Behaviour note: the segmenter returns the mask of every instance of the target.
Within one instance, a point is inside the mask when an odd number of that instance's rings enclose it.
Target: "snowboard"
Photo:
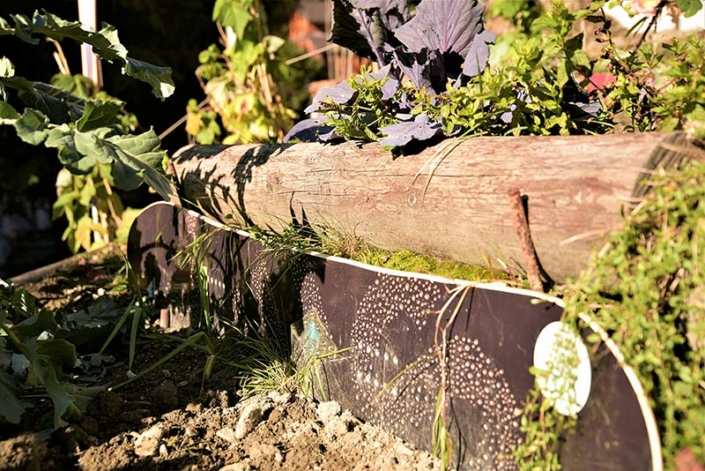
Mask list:
[[[568,470],[662,470],[659,437],[653,413],[633,371],[624,365],[619,350],[607,339],[589,352],[580,335],[572,334],[561,323],[563,308],[559,299],[497,283],[476,283],[380,268],[324,254],[267,248],[246,232],[231,230],[199,214],[168,203],[154,203],[137,216],[129,234],[128,259],[139,286],[153,296],[170,328],[188,327],[200,310],[199,277],[205,273],[210,310],[221,320],[279,340],[300,363],[313,365],[317,399],[337,401],[362,419],[380,425],[418,447],[432,451],[434,422],[442,408],[453,445],[453,465],[464,470],[517,470],[511,450],[527,437],[521,431],[522,414],[528,395],[537,380],[530,368],[545,369],[556,352],[573,351],[568,367],[576,380],[565,391],[556,375],[544,377],[540,390],[553,398],[557,411],[579,414],[576,427],[561,439],[560,462]],[[595,325],[592,330],[605,336]]]

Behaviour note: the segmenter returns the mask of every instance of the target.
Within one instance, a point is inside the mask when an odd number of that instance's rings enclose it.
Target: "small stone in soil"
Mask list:
[[[152,456],[157,452],[161,438],[165,435],[165,429],[160,425],[154,425],[136,438],[134,445],[134,453],[141,457]]]
[[[235,463],[227,465],[219,469],[221,470],[218,471],[251,471],[252,468],[246,463],[240,463]]]
[[[272,408],[272,403],[265,399],[256,396],[242,403],[242,411],[235,430],[235,435],[237,439],[242,439],[248,434],[262,421],[264,414]]]
[[[225,428],[216,432],[216,435],[222,439],[230,443],[233,443],[237,441],[236,432],[231,428]]]
[[[319,419],[323,422],[325,422],[340,414],[341,412],[341,407],[339,403],[334,401],[329,401],[318,404],[316,413]]]

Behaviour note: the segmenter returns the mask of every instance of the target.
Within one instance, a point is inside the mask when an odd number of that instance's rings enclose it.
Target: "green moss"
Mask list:
[[[451,260],[441,260],[427,255],[423,255],[407,250],[393,252],[372,246],[362,238],[341,228],[335,224],[327,224],[303,231],[299,228],[288,226],[279,234],[272,233],[253,227],[248,229],[254,239],[264,244],[269,250],[289,252],[293,246],[302,251],[315,251],[352,260],[374,266],[409,272],[436,275],[456,279],[472,281],[485,281],[510,280],[510,275],[504,271],[476,265],[471,265]]]
[[[476,281],[505,280],[509,278],[505,272],[486,268],[481,266],[471,265],[449,260],[441,260],[425,255],[418,254],[407,250],[393,252],[367,247],[363,254],[353,254],[352,258],[358,261],[372,265],[397,270],[418,273],[438,275],[449,278]]]

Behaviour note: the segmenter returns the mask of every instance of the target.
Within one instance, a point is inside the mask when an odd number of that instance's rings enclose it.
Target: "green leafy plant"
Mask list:
[[[17,425],[31,404],[22,399],[23,391],[39,388],[40,392],[45,392],[53,404],[53,418],[49,423],[55,428],[65,425],[67,421],[79,418],[97,389],[74,386],[68,380],[79,371],[90,369],[92,365],[100,364],[106,357],[99,355],[85,355],[84,346],[102,338],[118,321],[120,314],[115,304],[106,297],[99,297],[84,311],[65,313],[41,308],[35,298],[23,289],[17,289],[0,279],[0,399],[0,419]]]
[[[661,438],[666,469],[674,469],[677,453],[689,448],[700,463],[705,462],[705,447],[702,438],[705,433],[705,327],[702,256],[705,239],[704,227],[705,165],[702,161],[692,161],[680,171],[653,178],[653,191],[637,209],[628,216],[623,229],[612,234],[604,251],[593,261],[591,269],[572,283],[570,294],[566,299],[568,314],[574,317],[583,312],[594,312],[593,319],[608,332],[624,354],[626,363],[636,370],[655,413]]]
[[[336,138],[378,141],[388,148],[404,148],[416,142],[433,143],[444,137],[490,135],[558,135],[633,131],[685,129],[694,134],[703,134],[703,105],[702,62],[697,56],[704,44],[693,35],[685,41],[675,40],[658,52],[643,44],[634,51],[620,51],[611,40],[609,22],[600,9],[606,2],[595,2],[590,9],[571,11],[560,1],[545,10],[522,2],[498,2],[493,6],[495,13],[512,18],[521,28],[500,38],[489,54],[477,54],[478,67],[467,73],[468,63],[445,61],[444,81],[428,79],[425,69],[435,70],[432,53],[448,54],[442,50],[435,51],[433,38],[443,33],[444,29],[425,28],[420,36],[426,38],[414,68],[409,68],[399,54],[389,56],[389,51],[416,50],[406,31],[416,18],[408,19],[408,10],[398,11],[403,1],[385,6],[372,2],[352,15],[361,24],[374,23],[375,15],[405,18],[402,26],[390,20],[383,34],[373,35],[364,42],[357,36],[333,32],[332,38],[364,55],[366,50],[385,49],[386,54],[372,54],[383,68],[376,72],[366,70],[333,88],[321,90],[307,111],[325,115],[297,123],[285,139],[329,141]],[[587,21],[604,24],[598,32],[605,47],[602,58],[590,58],[583,49],[586,39],[582,33],[575,33],[577,24]],[[470,29],[482,11],[451,2],[453,14],[439,14],[437,25],[452,25],[465,21]],[[586,92],[595,69],[609,71],[616,79],[600,91]],[[336,10],[345,10],[348,0],[338,0]],[[675,2],[657,2],[659,11]],[[695,5],[687,5],[687,12],[692,15]]]
[[[282,38],[269,34],[267,25],[265,8],[259,0],[219,1],[214,4],[213,19],[218,26],[224,48],[214,44],[199,54],[200,65],[196,72],[206,96],[206,105],[203,109],[197,105],[196,100],[191,100],[187,108],[188,115],[186,130],[198,143],[205,144],[223,143],[230,144],[261,142],[280,142],[297,115],[293,108],[299,106],[303,100],[302,91],[307,97],[305,81],[322,66],[312,59],[289,64],[287,59],[298,52]]]
[[[588,15],[588,10],[572,12],[559,1],[527,25],[530,34],[515,34],[499,64],[491,64],[489,44],[495,41],[494,35],[483,29],[483,7],[475,2],[449,2],[448,7],[428,15],[435,16],[435,25],[424,25],[419,12],[433,9],[432,2],[421,1],[413,18],[405,9],[401,27],[391,20],[384,34],[368,36],[366,44],[374,50],[388,52],[375,54],[382,68],[377,72],[365,71],[334,88],[321,90],[307,112],[325,113],[324,117],[301,122],[289,132],[287,139],[327,141],[334,138],[376,140],[386,147],[404,147],[414,142],[431,143],[442,137],[479,135],[562,134],[583,134],[603,130],[598,118],[600,106],[580,89],[576,75],[589,76],[594,65],[582,50],[582,34],[572,35],[573,22]],[[375,14],[395,16],[396,6],[357,9],[360,24],[374,23]],[[364,55],[364,44],[334,30],[332,38]],[[446,37],[447,32],[460,30],[468,32]],[[342,9],[348,0],[339,0],[335,9]]]
[[[160,169],[167,154],[160,150],[160,141],[152,130],[133,136],[123,129],[122,102],[103,96],[94,98],[80,97],[51,84],[31,81],[16,74],[15,68],[8,58],[2,57],[0,61],[0,124],[14,126],[18,136],[27,143],[57,149],[60,162],[72,173],[82,175],[90,174],[97,166],[108,166],[115,187],[130,191],[145,181],[166,200],[175,197],[173,186]],[[119,62],[125,74],[150,84],[155,95],[163,99],[172,94],[174,89],[170,69],[156,66],[131,58],[123,45],[119,42],[115,28],[105,23],[99,32],[86,30],[80,23],[66,21],[46,12],[35,12],[34,16],[11,15],[12,25],[0,17],[0,36],[12,35],[31,44],[38,44],[37,35],[59,41],[66,38],[90,45],[98,56],[109,62]],[[15,91],[22,107],[18,108],[9,92]]]

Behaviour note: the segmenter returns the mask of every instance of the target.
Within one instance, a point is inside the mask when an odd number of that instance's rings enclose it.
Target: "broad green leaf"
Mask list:
[[[14,66],[10,60],[6,57],[0,57],[0,77],[7,78],[13,77],[15,74],[15,70]]]
[[[61,148],[67,146],[73,146],[73,129],[67,124],[61,124],[63,125],[53,127],[48,131],[46,141],[45,139],[44,145],[49,148]]]
[[[34,315],[20,323],[13,326],[11,330],[18,335],[24,337],[36,337],[46,331],[54,333],[58,330],[58,325],[55,320],[53,312],[44,310]]]
[[[54,367],[50,357],[42,355],[32,364],[31,375],[35,383],[44,385],[49,396],[54,404],[54,427],[58,428],[66,424],[63,416],[80,417],[80,412],[74,403],[73,399],[68,392],[64,384],[59,381],[57,372]]]
[[[85,175],[91,173],[93,169],[97,164],[97,161],[94,155],[85,155],[78,152],[74,146],[67,146],[59,149],[59,161],[72,173],[81,175]]]
[[[701,0],[676,0],[676,5],[682,10],[684,17],[689,17],[693,16],[699,12],[703,8],[703,4]]]
[[[0,17],[0,36],[1,36],[7,35],[15,33],[13,29],[10,25],[4,18]]]
[[[138,155],[150,152],[158,151],[160,146],[161,142],[155,132],[151,129],[151,130],[139,135],[123,135],[111,137],[108,140],[125,151],[134,155]]]
[[[32,109],[26,109],[23,115],[14,122],[17,134],[23,141],[33,145],[38,145],[45,141],[47,134],[47,128],[48,120],[46,116],[40,112]]]
[[[20,115],[11,105],[4,101],[0,101],[0,124],[9,125],[14,124],[15,120],[19,119]]]
[[[64,20],[50,13],[36,11],[31,19],[24,15],[12,15],[15,25],[14,35],[27,42],[34,44],[39,43],[32,35],[39,34],[58,40],[68,38],[80,43],[85,43],[91,45],[95,54],[109,62],[118,61],[123,67],[123,72],[130,76],[146,82],[152,85],[153,92],[158,98],[163,99],[171,95],[174,89],[174,85],[171,77],[171,68],[159,67],[128,57],[127,50],[119,41],[116,29],[110,25],[103,23],[101,31],[91,31],[82,26],[80,22]]]
[[[17,395],[17,391],[14,379],[6,372],[0,368],[0,416],[8,422],[15,424],[20,423],[21,417],[25,410],[32,405],[20,400]]]
[[[32,38],[30,33],[27,30],[31,23],[28,17],[21,15],[10,15],[14,23],[14,35],[20,39],[31,44],[35,45],[39,44],[39,40]]]
[[[85,107],[83,115],[76,123],[76,129],[83,132],[92,130],[98,128],[119,124],[119,113],[122,107],[118,103],[108,102],[104,102],[100,101],[87,101]]]
[[[137,60],[126,57],[126,63],[123,70],[128,75],[148,83],[152,86],[152,90],[154,95],[162,99],[170,96],[174,93],[175,87],[171,78],[172,69],[165,67],[161,67]]]
[[[37,82],[29,82],[30,90],[21,90],[19,94],[20,99],[29,107],[37,109],[46,115],[52,123],[61,124],[76,120],[80,118],[84,112],[85,102],[84,100],[63,90],[48,84]]]
[[[51,77],[50,84],[53,86],[63,90],[73,95],[75,95],[85,100],[92,99],[95,88],[95,85],[90,78],[87,77],[80,74],[71,75],[59,73]]]
[[[61,377],[61,368],[66,367],[71,367],[75,366],[77,359],[75,345],[63,339],[55,339],[53,340],[38,342],[36,347],[36,351],[38,358],[45,357],[57,372],[57,376]]]
[[[253,17],[249,12],[249,8],[253,4],[248,0],[216,0],[213,12],[213,21],[219,21],[222,26],[232,28],[238,40],[243,38],[245,29]]]
[[[112,163],[112,174],[117,187],[127,191],[133,190],[140,186],[145,179],[145,171],[137,165],[133,165],[129,159],[117,160]]]

